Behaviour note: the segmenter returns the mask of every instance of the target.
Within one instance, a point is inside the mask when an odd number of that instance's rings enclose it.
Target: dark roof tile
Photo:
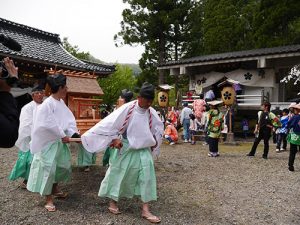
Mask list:
[[[62,46],[62,44],[58,34],[51,33],[47,32],[34,28],[24,25],[16,23],[0,18],[0,33],[4,34],[12,38],[22,45],[22,50],[19,52],[12,51],[0,43],[0,55],[4,55],[17,56],[20,58],[24,58],[24,60],[30,61],[30,59],[38,61],[45,64],[55,64],[59,66],[72,67],[67,69],[74,69],[82,71],[93,71],[99,74],[109,74],[115,71],[115,66],[104,65],[100,64],[92,63],[86,61],[82,61],[76,58],[67,52]]]
[[[300,52],[300,45],[290,45],[288,46],[282,46],[270,48],[255,49],[242,51],[230,52],[215,54],[199,56],[185,59],[183,59],[176,61],[170,61],[162,64],[159,66],[164,66],[191,63],[196,63],[203,62],[220,60],[233,59],[249,57],[257,57],[267,55],[271,55],[289,53]]]

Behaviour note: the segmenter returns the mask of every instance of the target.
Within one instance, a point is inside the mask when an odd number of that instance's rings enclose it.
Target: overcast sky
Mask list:
[[[61,39],[68,37],[69,42],[73,45],[77,45],[81,51],[89,52],[94,56],[102,61],[116,63],[137,63],[144,49],[142,46],[132,47],[128,46],[116,47],[113,38],[121,29],[120,23],[122,20],[122,10],[126,7],[122,0],[0,0],[0,17],[9,20],[49,32],[59,34]]]

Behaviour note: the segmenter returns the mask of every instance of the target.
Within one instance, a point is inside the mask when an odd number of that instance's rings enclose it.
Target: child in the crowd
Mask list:
[[[219,106],[224,102],[220,101],[214,100],[207,103],[209,104],[211,108],[208,112],[208,123],[207,121],[208,132],[209,153],[208,155],[211,157],[215,157],[219,156],[218,145],[219,138],[224,127],[224,116],[220,111],[218,107]]]
[[[276,152],[285,151],[287,146],[287,139],[286,141],[287,135],[287,125],[289,118],[288,113],[289,115],[289,110],[285,108],[284,110],[283,108],[281,119],[280,117],[280,121],[282,125],[282,127],[277,129],[278,132],[277,137],[277,141]],[[283,145],[281,148],[281,144],[283,141]]]
[[[191,144],[194,145],[196,143],[195,138],[195,134],[197,130],[198,124],[196,118],[194,114],[191,114],[189,115],[190,119],[190,125],[189,129],[191,141]]]
[[[245,117],[242,121],[242,129],[244,136],[245,140],[247,138],[249,130],[249,124],[247,119]]]
[[[164,136],[167,140],[169,143],[169,145],[174,145],[178,140],[178,133],[176,129],[169,118],[168,120],[167,118],[166,123],[166,127],[164,132]]]
[[[178,118],[177,114],[174,109],[174,107],[169,106],[168,109],[167,115],[167,119],[169,119],[174,126],[177,127],[177,118]]]

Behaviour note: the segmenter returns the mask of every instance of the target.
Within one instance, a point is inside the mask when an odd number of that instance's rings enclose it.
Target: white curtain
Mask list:
[[[197,75],[195,75],[195,80],[191,80],[190,87],[190,89],[194,89],[195,83],[199,80],[204,80],[203,87],[204,88],[208,87],[212,85],[217,82],[224,77],[232,79],[239,82],[240,84],[245,86],[260,87],[274,87],[275,85],[275,73],[273,69],[265,69],[261,71],[260,76],[258,70],[247,70],[239,69],[237,70],[236,70],[225,73],[214,72],[214,71],[208,73]]]

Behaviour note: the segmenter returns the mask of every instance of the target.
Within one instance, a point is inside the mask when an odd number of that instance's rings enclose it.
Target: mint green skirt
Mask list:
[[[50,195],[52,192],[52,188],[54,183],[62,182],[66,182],[70,180],[71,176],[71,156],[70,151],[67,145],[63,143],[59,139],[59,141],[53,143],[46,147],[45,149],[38,153],[34,154],[33,160],[31,165],[29,177],[27,185],[27,189],[32,192],[37,192],[43,195]]]
[[[23,178],[26,180],[28,180],[30,169],[31,164],[33,157],[33,156],[29,150],[25,152],[21,151],[18,152],[18,158],[12,170],[8,179],[11,180],[15,180],[19,178]]]
[[[83,146],[82,144],[78,144],[78,148],[77,146],[78,151],[77,164],[79,166],[88,166],[92,165],[96,163],[96,153],[91,153],[86,150]]]
[[[157,200],[157,195],[156,178],[153,160],[152,155],[149,148],[140,149],[138,150],[128,149],[128,140],[123,140],[122,154],[120,155],[118,149],[110,149],[109,167],[106,173],[105,177],[102,182],[100,188],[98,195],[101,197],[107,197],[117,201],[121,198],[132,198],[135,196],[139,196],[144,203],[154,200]]]

